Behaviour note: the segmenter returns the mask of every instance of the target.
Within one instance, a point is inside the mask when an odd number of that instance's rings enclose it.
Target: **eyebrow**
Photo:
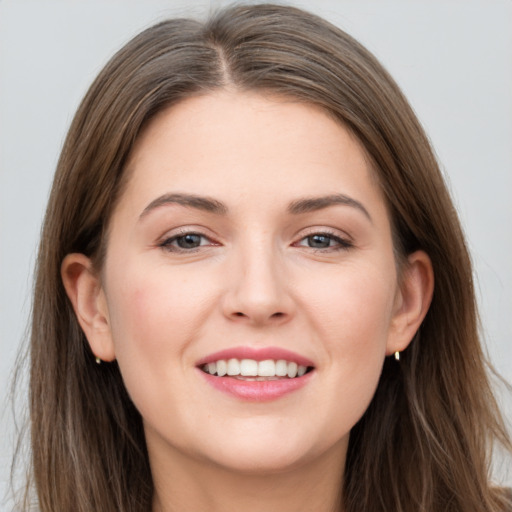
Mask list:
[[[164,205],[176,204],[187,207],[202,210],[207,212],[221,215],[225,215],[227,212],[227,207],[222,203],[214,199],[208,197],[179,193],[173,193],[160,196],[149,203],[142,212],[138,218],[141,219],[151,212],[151,211]]]
[[[179,193],[169,193],[158,197],[149,203],[142,212],[138,218],[141,219],[147,215],[153,210],[165,205],[175,204],[208,212],[220,215],[226,215],[228,211],[227,206],[221,202],[210,197]],[[362,203],[344,194],[332,194],[332,195],[299,199],[291,202],[287,209],[290,214],[296,215],[324,209],[332,206],[339,205],[354,207],[360,211],[372,222],[372,219],[368,211]]]
[[[299,199],[289,204],[288,211],[291,213],[296,215],[319,210],[336,205],[343,205],[355,208],[362,212],[371,222],[373,222],[369,213],[362,203],[351,197],[343,194],[334,194],[326,196],[316,197]]]

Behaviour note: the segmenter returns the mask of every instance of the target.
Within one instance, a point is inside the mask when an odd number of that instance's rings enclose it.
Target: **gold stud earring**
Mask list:
[[[397,350],[394,354],[395,360],[399,361],[400,359],[400,352],[398,351]]]
[[[100,365],[102,362],[102,360],[98,357],[96,357],[95,360],[96,364]]]

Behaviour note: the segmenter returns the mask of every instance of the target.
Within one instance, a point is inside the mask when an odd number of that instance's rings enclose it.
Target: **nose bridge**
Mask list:
[[[227,293],[228,297],[226,314],[233,318],[243,318],[254,323],[282,320],[291,314],[292,302],[287,289],[282,255],[275,245],[270,236],[262,236],[243,243],[234,251],[232,265],[232,275],[229,281],[230,285]]]

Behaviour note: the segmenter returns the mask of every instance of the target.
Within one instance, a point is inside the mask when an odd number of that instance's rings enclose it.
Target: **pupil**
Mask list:
[[[200,244],[201,239],[200,235],[194,234],[188,234],[177,238],[177,243],[180,248],[182,248],[186,249],[198,247]]]
[[[330,239],[328,236],[322,235],[312,235],[314,236],[310,236],[308,242],[310,247],[319,248],[326,248],[330,246]]]

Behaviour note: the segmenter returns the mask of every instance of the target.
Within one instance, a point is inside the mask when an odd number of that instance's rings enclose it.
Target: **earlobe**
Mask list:
[[[116,357],[111,333],[107,303],[100,279],[97,273],[93,270],[91,260],[82,254],[73,253],[67,255],[64,259],[61,266],[61,275],[66,292],[73,306],[74,312],[95,356],[105,361],[112,361]]]
[[[434,287],[434,275],[431,261],[428,255],[423,251],[417,251],[408,256],[399,285],[386,353],[390,355],[394,353],[403,351],[413,339],[427,313],[431,303]]]

